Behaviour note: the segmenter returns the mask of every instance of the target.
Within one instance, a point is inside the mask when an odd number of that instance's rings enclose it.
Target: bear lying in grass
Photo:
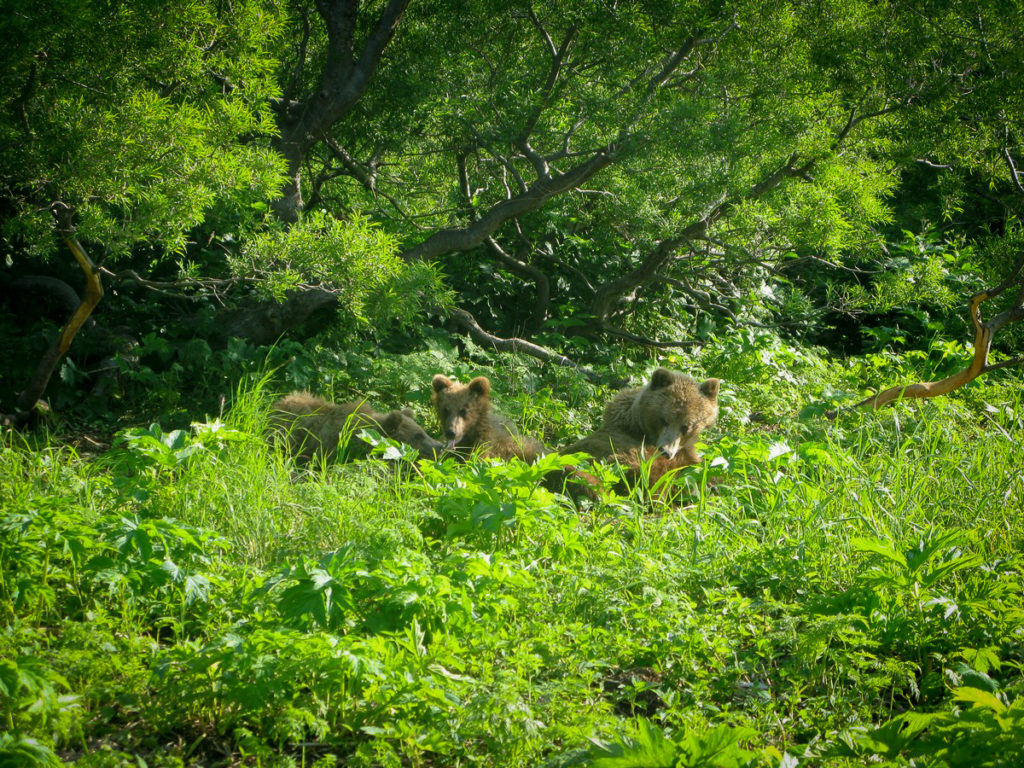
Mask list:
[[[415,420],[411,411],[406,409],[380,413],[365,404],[356,402],[337,404],[305,392],[296,392],[282,398],[275,403],[270,417],[272,430],[286,439],[291,453],[303,462],[318,457],[334,459],[341,443],[348,445],[344,458],[366,456],[371,446],[354,435],[363,429],[373,429],[390,438],[415,448],[423,458],[435,458],[443,449],[443,445],[429,436]],[[341,440],[343,433],[349,437],[347,441]]]
[[[474,378],[464,386],[438,373],[432,379],[432,400],[441,428],[441,436],[446,442],[447,449],[479,450],[483,456],[504,459],[518,457],[529,464],[547,452],[541,441],[521,434],[515,426],[492,409],[489,380],[482,376]]]
[[[700,459],[694,447],[701,433],[716,422],[718,412],[717,399],[721,380],[712,377],[701,383],[688,376],[658,367],[644,387],[620,391],[606,406],[601,427],[591,435],[558,450],[561,454],[586,453],[600,459],[613,459],[628,470],[629,475],[635,480],[646,464],[648,481],[651,486],[666,473],[677,468],[698,463]]]

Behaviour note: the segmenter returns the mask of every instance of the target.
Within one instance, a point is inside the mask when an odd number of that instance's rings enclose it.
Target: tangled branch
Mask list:
[[[974,331],[974,355],[970,365],[947,378],[937,381],[891,387],[861,401],[852,406],[875,410],[901,399],[910,398],[928,398],[944,395],[991,371],[1024,363],[1024,356],[992,364],[988,363],[988,357],[995,334],[1006,325],[1024,318],[1024,256],[1013,271],[997,288],[980,292],[972,296],[969,302],[969,315]],[[986,322],[982,322],[980,308],[982,303],[1000,295],[1014,285],[1019,285],[1020,289],[1013,305]]]

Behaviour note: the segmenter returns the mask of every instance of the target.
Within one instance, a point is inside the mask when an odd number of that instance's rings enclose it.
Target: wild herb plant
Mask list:
[[[239,390],[224,413],[185,429],[128,428],[101,459],[6,438],[0,449],[3,508],[0,558],[4,711],[11,711],[0,754],[44,765],[60,756],[87,765],[115,764],[127,755],[212,764],[314,765],[336,759],[352,765],[742,765],[964,763],[968,753],[993,765],[1013,765],[1017,756],[1024,615],[1020,395],[998,378],[984,394],[897,406],[879,414],[797,415],[830,388],[857,387],[863,372],[761,342],[737,342],[742,365],[786,366],[796,380],[775,392],[734,379],[725,390],[729,411],[701,445],[704,462],[673,474],[670,499],[643,485],[618,487],[614,466],[586,465],[610,489],[599,498],[573,498],[548,481],[577,460],[550,455],[534,466],[480,460],[423,462],[378,435],[369,460],[299,467],[263,436],[276,379],[264,375]],[[510,418],[554,423],[563,416],[558,397],[518,398],[511,389],[503,405]],[[575,393],[574,420],[599,411],[603,393],[589,388]],[[395,373],[380,394],[404,387],[400,362],[377,360],[364,368]],[[426,352],[416,382],[450,358]],[[552,435],[574,430],[573,422],[559,422]]]

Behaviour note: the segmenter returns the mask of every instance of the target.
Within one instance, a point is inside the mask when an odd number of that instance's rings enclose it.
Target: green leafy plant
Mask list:
[[[926,760],[935,765],[962,768],[977,766],[985,768],[1008,768],[1019,764],[1024,757],[1024,697],[1008,697],[991,678],[982,675],[986,682],[985,687],[961,686],[952,689],[948,710],[926,713],[908,712],[862,734],[848,736],[834,754],[874,760],[883,765],[906,764],[905,761]]]
[[[0,734],[0,765],[15,767],[19,765],[47,766],[60,764],[50,746],[34,739],[30,734],[44,732],[52,738],[67,729],[68,714],[78,707],[76,696],[58,693],[60,689],[68,689],[67,681],[42,659],[34,656],[22,656],[12,659],[0,658],[0,709],[4,714],[4,732]]]
[[[741,747],[740,743],[756,735],[756,731],[748,728],[738,728],[722,725],[703,733],[681,733],[668,736],[659,728],[642,719],[637,722],[637,736],[624,736],[609,744],[597,743],[588,753],[585,764],[597,768],[626,768],[630,766],[649,768],[735,768],[772,763],[760,759],[756,753]]]
[[[430,264],[404,262],[398,257],[396,240],[366,217],[354,214],[345,219],[337,219],[322,211],[314,211],[290,228],[273,228],[250,239],[233,263],[233,269],[240,275],[249,275],[255,267],[266,277],[262,289],[280,300],[288,290],[312,285],[335,291],[341,295],[345,323],[349,330],[360,329],[364,331],[389,326],[395,320],[401,325],[407,325],[425,309],[448,306],[450,299],[439,274]]]
[[[97,584],[103,586],[111,593],[122,593],[131,597],[128,601],[130,608],[155,621],[157,632],[168,626],[177,637],[188,631],[188,618],[198,618],[209,603],[211,595],[219,580],[211,571],[211,564],[216,554],[223,550],[225,543],[219,536],[166,518],[142,519],[135,517],[118,517],[102,521],[98,527],[99,539],[108,543],[108,549],[89,558],[83,568]]]
[[[507,462],[474,460],[464,467],[453,460],[423,466],[423,482],[428,492],[437,495],[437,513],[444,530],[439,532],[448,539],[460,538],[497,549],[512,539],[528,534],[531,519],[538,517],[556,517],[564,514],[553,493],[542,486],[545,475],[574,465],[578,459],[550,453],[530,465],[515,459]]]

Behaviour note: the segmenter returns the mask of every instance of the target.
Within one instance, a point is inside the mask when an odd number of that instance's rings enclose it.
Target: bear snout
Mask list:
[[[658,450],[662,453],[669,459],[673,459],[681,448],[682,436],[679,430],[671,427],[666,427],[661,432],[656,443]]]
[[[679,448],[677,440],[676,442],[666,445],[659,445],[658,448],[661,453],[665,455],[666,458],[673,459]]]

